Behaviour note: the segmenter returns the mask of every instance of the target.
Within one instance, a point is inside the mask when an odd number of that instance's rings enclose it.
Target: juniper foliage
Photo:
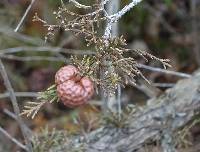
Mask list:
[[[111,18],[107,13],[104,8],[107,1],[96,0],[93,5],[89,6],[82,5],[78,3],[74,3],[74,6],[82,9],[82,14],[73,11],[74,7],[69,7],[61,1],[61,5],[58,10],[53,13],[57,21],[56,24],[50,24],[46,21],[40,18],[36,13],[33,19],[33,21],[41,22],[48,31],[45,37],[46,41],[54,35],[58,29],[62,29],[67,32],[71,32],[75,34],[75,36],[84,38],[87,47],[89,47],[94,53],[94,55],[84,55],[83,57],[71,55],[71,63],[75,65],[79,69],[82,76],[87,76],[92,79],[95,84],[96,88],[101,88],[106,95],[110,95],[114,94],[118,84],[124,86],[128,84],[136,85],[136,77],[140,77],[144,78],[148,82],[149,82],[142,73],[139,68],[138,62],[135,58],[139,56],[148,62],[150,60],[156,60],[162,63],[163,67],[165,68],[170,66],[168,59],[161,59],[154,56],[146,52],[139,50],[134,50],[128,49],[126,41],[123,36],[115,37],[113,38],[109,37],[105,37],[105,35],[99,28],[109,22]],[[49,98],[52,103],[52,99],[57,100],[58,96],[57,98],[55,87],[49,91],[47,90],[39,100],[48,102]],[[33,118],[38,111],[38,103],[35,108],[36,112],[31,109],[32,105],[34,110],[34,104],[25,107],[23,114],[32,115],[29,113],[33,113]],[[131,52],[133,55],[133,57],[126,57],[125,55]]]

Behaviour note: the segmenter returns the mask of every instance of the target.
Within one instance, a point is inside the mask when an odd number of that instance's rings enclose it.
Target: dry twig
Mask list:
[[[25,19],[32,7],[35,1],[36,0],[31,0],[31,2],[29,6],[27,8],[24,14],[19,23],[14,31],[17,32],[23,23]]]
[[[21,143],[16,139],[9,134],[8,132],[1,127],[0,128],[0,132],[2,133],[13,142],[21,148],[25,150],[26,151],[28,151],[27,147]]]
[[[3,64],[0,58],[0,72],[2,76],[3,80],[8,92],[9,92],[10,96],[11,102],[13,106],[14,111],[17,117],[17,121],[19,125],[23,135],[29,151],[32,151],[31,142],[30,144],[29,138],[30,136],[27,131],[24,123],[19,115],[20,113],[20,109],[19,109],[16,97],[14,93],[14,91],[8,77],[7,73]]]

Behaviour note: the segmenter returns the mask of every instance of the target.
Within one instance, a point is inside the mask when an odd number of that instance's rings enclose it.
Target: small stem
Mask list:
[[[26,97],[34,98],[38,97],[38,93],[36,92],[14,92],[15,96],[18,97],[23,97],[28,98]],[[5,92],[5,93],[0,94],[0,99],[5,98],[11,97],[10,96],[9,92]]]
[[[17,32],[23,23],[25,19],[33,5],[35,1],[36,0],[32,0],[30,4],[26,10],[24,14],[19,23],[14,31]]]
[[[2,62],[0,58],[0,72],[2,76],[4,83],[10,95],[10,99],[15,113],[17,117],[17,121],[20,127],[21,131],[23,135],[29,151],[32,151],[32,147],[29,139],[30,136],[29,133],[28,133],[24,123],[20,116],[20,110],[18,104],[17,99],[14,92],[13,88],[10,82],[5,68],[3,63]]]
[[[0,132],[3,134],[13,142],[21,148],[25,150],[26,151],[28,151],[27,147],[21,143],[16,139],[11,136],[8,132],[1,127],[0,128]]]
[[[189,78],[192,76],[189,74],[178,72],[173,71],[162,69],[153,67],[141,64],[138,64],[138,68],[142,68],[148,70],[156,72],[163,73],[167,74],[181,77],[185,78]]]
[[[118,84],[117,91],[117,96],[118,110],[118,115],[120,121],[121,119],[121,115],[122,111],[121,104],[121,88],[120,84]]]

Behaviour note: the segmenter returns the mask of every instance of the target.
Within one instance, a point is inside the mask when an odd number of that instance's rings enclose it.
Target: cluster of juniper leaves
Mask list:
[[[50,151],[55,152],[62,151],[79,152],[83,152],[85,148],[84,143],[77,144],[76,146],[71,142],[72,136],[73,135],[69,135],[66,131],[59,131],[55,129],[49,130],[48,126],[47,126],[43,129],[41,129],[40,134],[36,134],[31,138],[33,149],[34,152],[45,152]]]
[[[83,58],[79,58],[76,56],[72,56],[71,60],[74,65],[78,67],[82,75],[89,76],[92,80],[103,88],[105,92],[109,94],[114,92],[118,83],[123,85],[128,83],[135,84],[135,76],[143,76],[138,67],[138,63],[134,58],[130,57],[124,57],[123,54],[130,51],[142,57],[148,61],[147,57],[153,59],[160,61],[164,66],[169,66],[167,59],[161,59],[157,58],[149,53],[138,50],[131,50],[126,48],[126,41],[123,36],[112,38],[107,39],[105,44],[105,39],[102,35],[98,30],[101,24],[107,22],[107,17],[103,14],[105,14],[100,2],[98,2],[84,11],[88,13],[82,14],[78,14],[70,10],[66,7],[64,3],[59,8],[57,12],[54,12],[57,20],[57,24],[51,25],[37,16],[34,17],[34,21],[38,21],[42,22],[45,27],[47,27],[48,31],[46,39],[50,36],[54,35],[54,31],[58,29],[62,29],[73,32],[76,36],[80,36],[84,37],[88,47],[90,46],[96,54],[93,56],[84,56]],[[101,74],[103,75],[101,78]]]
[[[91,48],[95,55],[85,55],[84,57],[76,56],[72,55],[71,59],[72,63],[80,70],[81,75],[90,77],[97,87],[103,89],[106,95],[110,95],[114,93],[118,84],[122,86],[129,84],[135,84],[135,77],[137,76],[142,77],[146,80],[138,67],[138,62],[134,58],[130,57],[126,57],[123,55],[127,52],[131,52],[137,56],[139,56],[148,61],[148,59],[154,59],[160,61],[163,65],[165,69],[166,66],[170,66],[167,59],[160,59],[146,52],[138,50],[131,50],[126,48],[126,41],[123,36],[105,39],[103,35],[102,31],[99,30],[101,26],[105,24],[109,19],[106,14],[104,8],[99,0],[97,0],[96,3],[89,7],[82,8],[85,14],[79,14],[71,10],[63,3],[54,14],[57,20],[57,23],[53,25],[49,24],[44,20],[40,18],[37,14],[34,17],[33,21],[38,21],[42,23],[44,27],[47,27],[48,31],[45,38],[47,41],[49,37],[53,36],[58,29],[62,29],[67,32],[73,32],[76,36],[84,38],[86,42],[87,46]],[[50,94],[49,100],[52,100],[52,95]],[[49,97],[47,93],[45,98]]]

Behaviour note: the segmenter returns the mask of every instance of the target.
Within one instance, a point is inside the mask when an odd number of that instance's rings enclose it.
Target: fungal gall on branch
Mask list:
[[[79,72],[77,68],[74,66],[70,65],[62,67],[56,74],[55,77],[55,81],[57,88],[57,94],[60,99],[63,103],[65,105],[69,107],[75,107],[80,106],[88,102],[89,100],[92,96],[94,92],[94,88],[93,83],[88,77],[81,77]]]
[[[56,24],[50,24],[46,21],[42,19],[36,14],[33,19],[35,21],[41,22],[48,31],[45,38],[46,40],[50,37],[55,35],[55,32],[59,29],[72,33],[79,38],[83,38],[85,41],[87,46],[93,51],[91,55],[77,56],[72,55],[71,59],[71,63],[77,67],[69,66],[60,69],[56,76],[56,86],[42,93],[39,100],[44,101],[54,101],[60,98],[65,105],[73,107],[86,103],[91,97],[94,91],[94,87],[103,89],[106,96],[114,94],[118,85],[124,86],[128,84],[136,85],[136,77],[141,77],[148,81],[143,75],[140,69],[138,61],[136,56],[140,56],[147,62],[150,60],[155,60],[161,63],[164,68],[170,66],[168,59],[160,59],[144,51],[127,49],[126,41],[123,36],[112,38],[109,35],[111,29],[106,27],[107,34],[103,34],[100,28],[100,25],[105,25],[105,23],[111,23],[120,18],[119,15],[123,15],[139,2],[141,0],[134,1],[120,11],[122,13],[117,13],[113,16],[109,16],[104,7],[108,1],[104,1],[96,0],[93,5],[90,6],[90,9],[84,9],[82,14],[75,12],[73,7],[66,7],[64,3],[54,13],[56,20]],[[34,104],[33,107],[29,106],[26,114],[34,108]],[[133,54],[127,57],[128,53]],[[38,109],[42,106],[39,105],[36,109]],[[68,69],[66,73],[64,68]]]

